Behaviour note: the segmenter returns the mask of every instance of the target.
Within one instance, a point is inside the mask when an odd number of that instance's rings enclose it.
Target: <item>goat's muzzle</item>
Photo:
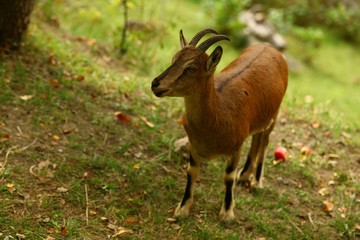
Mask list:
[[[151,87],[152,92],[153,90],[154,95],[158,97],[162,97],[164,93],[168,91],[168,89],[163,89],[159,88],[160,84],[159,78],[155,78],[152,82]]]

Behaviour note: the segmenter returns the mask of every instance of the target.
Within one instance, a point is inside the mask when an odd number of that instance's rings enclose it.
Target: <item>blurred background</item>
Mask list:
[[[335,127],[359,127],[360,112],[358,95],[360,88],[360,25],[360,5],[358,0],[300,0],[282,1],[274,0],[265,2],[253,0],[198,0],[176,1],[115,0],[93,1],[39,0],[35,9],[32,28],[43,28],[39,21],[48,23],[61,32],[82,38],[99,51],[104,47],[111,50],[111,57],[119,58],[134,70],[149,77],[149,81],[169,64],[173,54],[179,49],[178,31],[182,28],[188,40],[198,31],[206,27],[211,27],[231,38],[231,43],[221,43],[226,45],[224,58],[219,70],[239,54],[244,47],[256,41],[266,41],[281,45],[282,50],[287,57],[291,71],[287,102],[296,108],[316,110],[293,113],[304,114],[303,118],[316,117],[319,115],[331,115],[331,120]],[[310,113],[317,116],[306,116]],[[275,36],[276,40],[271,40]]]

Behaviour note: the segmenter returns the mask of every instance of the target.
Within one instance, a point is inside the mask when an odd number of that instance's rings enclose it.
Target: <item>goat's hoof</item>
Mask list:
[[[251,189],[251,181],[249,180],[239,180],[238,179],[237,184],[245,188],[246,189]]]
[[[179,204],[175,210],[174,215],[176,217],[181,217],[188,216],[190,211],[188,210],[190,210],[189,207],[185,206],[187,205],[181,206],[181,203],[179,203]]]
[[[229,223],[235,220],[235,217],[233,211],[228,210],[228,211],[225,212],[221,211],[219,215],[220,221],[224,223]]]

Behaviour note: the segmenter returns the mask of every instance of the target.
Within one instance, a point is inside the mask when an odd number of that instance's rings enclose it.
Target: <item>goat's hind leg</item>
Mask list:
[[[257,186],[258,188],[262,188],[263,187],[263,183],[264,167],[263,165],[265,157],[266,157],[267,150],[269,143],[269,138],[271,133],[274,128],[275,124],[275,120],[274,122],[272,122],[268,129],[265,130],[261,135],[260,143],[259,154],[256,169],[255,178],[257,182]]]
[[[255,170],[260,146],[261,142],[262,132],[258,133],[257,133],[252,136],[251,146],[248,154],[246,162],[244,166],[239,172],[237,180],[237,183],[246,186],[244,187],[250,188],[251,186],[251,179],[250,179]]]
[[[190,152],[190,158],[187,169],[187,182],[184,194],[182,200],[178,205],[174,213],[175,216],[188,216],[189,214],[190,208],[193,202],[193,193],[195,185],[196,182],[199,177],[200,171],[200,158],[196,157],[194,159],[195,154],[191,153],[191,150]]]

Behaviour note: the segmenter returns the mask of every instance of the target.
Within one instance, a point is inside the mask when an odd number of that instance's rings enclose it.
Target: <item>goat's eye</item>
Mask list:
[[[193,66],[190,66],[186,68],[185,71],[189,72],[193,72],[192,73],[197,71],[197,67]]]

